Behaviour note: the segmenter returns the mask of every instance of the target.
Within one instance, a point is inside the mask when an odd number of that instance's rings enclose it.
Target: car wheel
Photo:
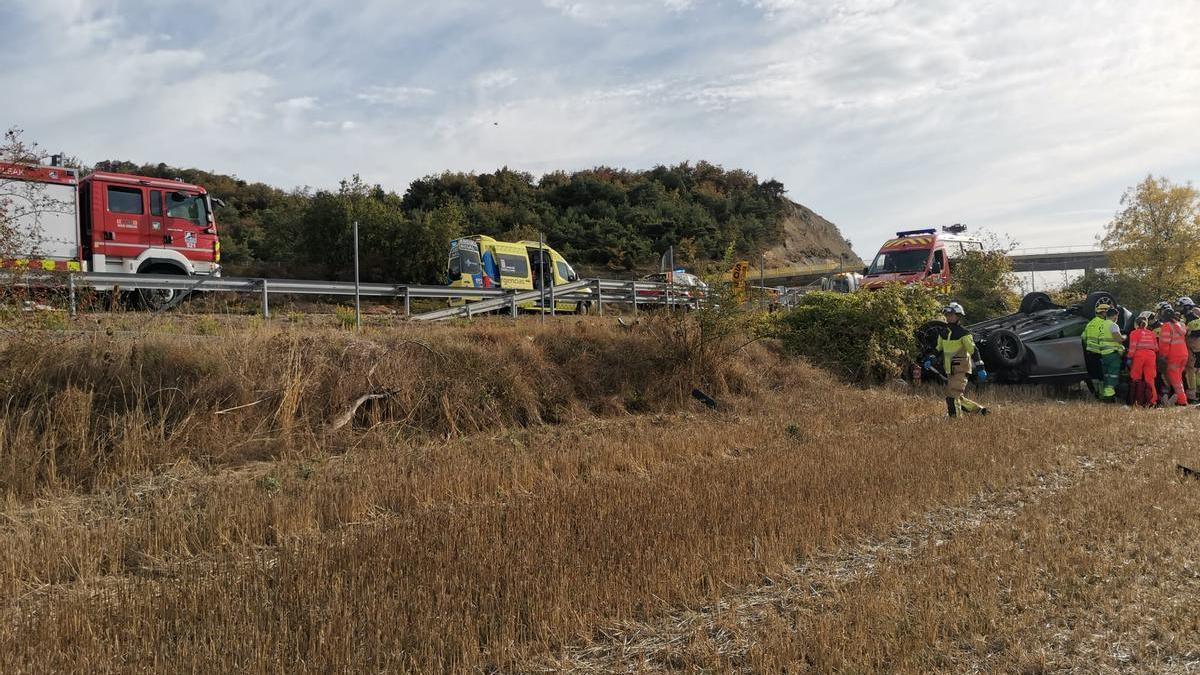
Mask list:
[[[1113,295],[1106,291],[1095,291],[1090,293],[1080,307],[1078,312],[1085,318],[1090,319],[1096,317],[1096,307],[1101,304],[1106,304],[1113,307],[1116,304]]]
[[[993,331],[988,335],[986,349],[986,353],[991,363],[1006,369],[1015,369],[1024,362],[1027,351],[1025,346],[1018,335],[1013,331],[1001,328]]]
[[[1021,301],[1019,309],[1020,313],[1028,314],[1047,309],[1052,309],[1055,305],[1048,294],[1041,292],[1032,292],[1025,295]]]
[[[938,337],[944,333],[948,326],[944,321],[934,320],[926,323],[919,328],[916,332],[916,340],[921,354],[929,354],[936,350]]]

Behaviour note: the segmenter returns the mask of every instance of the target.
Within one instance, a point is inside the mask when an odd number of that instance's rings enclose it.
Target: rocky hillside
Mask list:
[[[802,204],[789,201],[782,215],[783,241],[767,251],[767,267],[780,267],[797,264],[808,265],[843,261],[846,269],[860,268],[863,264],[852,248],[850,242],[843,235],[836,225]]]

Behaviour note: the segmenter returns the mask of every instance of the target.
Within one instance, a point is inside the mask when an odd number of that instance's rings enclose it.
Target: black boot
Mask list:
[[[958,409],[956,399],[948,397],[946,400],[949,418],[956,418],[958,415]]]

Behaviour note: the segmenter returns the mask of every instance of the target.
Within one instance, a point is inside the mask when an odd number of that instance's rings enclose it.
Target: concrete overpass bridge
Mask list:
[[[1089,271],[1106,268],[1108,264],[1108,253],[1096,247],[1081,246],[1079,247],[1053,247],[1020,249],[1010,252],[1009,256],[1014,272],[1036,272],[1078,270]]]
[[[1106,268],[1108,264],[1108,252],[1094,246],[1077,246],[1073,247],[1051,247],[1016,249],[1008,255],[1015,273],[1063,271],[1075,270],[1088,271]],[[819,259],[803,263],[797,263],[760,270],[757,266],[751,266],[747,276],[750,282],[757,285],[761,280],[768,286],[790,286],[807,284],[828,275],[841,272],[862,271],[857,261],[826,259]]]

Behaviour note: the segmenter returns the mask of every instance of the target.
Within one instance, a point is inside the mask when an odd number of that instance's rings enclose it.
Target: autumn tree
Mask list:
[[[1109,267],[1114,274],[1134,281],[1143,288],[1147,300],[1170,299],[1193,292],[1200,287],[1200,192],[1190,184],[1178,185],[1162,177],[1147,176],[1142,182],[1126,191],[1121,200],[1121,208],[1107,227],[1101,243],[1109,253]]]

